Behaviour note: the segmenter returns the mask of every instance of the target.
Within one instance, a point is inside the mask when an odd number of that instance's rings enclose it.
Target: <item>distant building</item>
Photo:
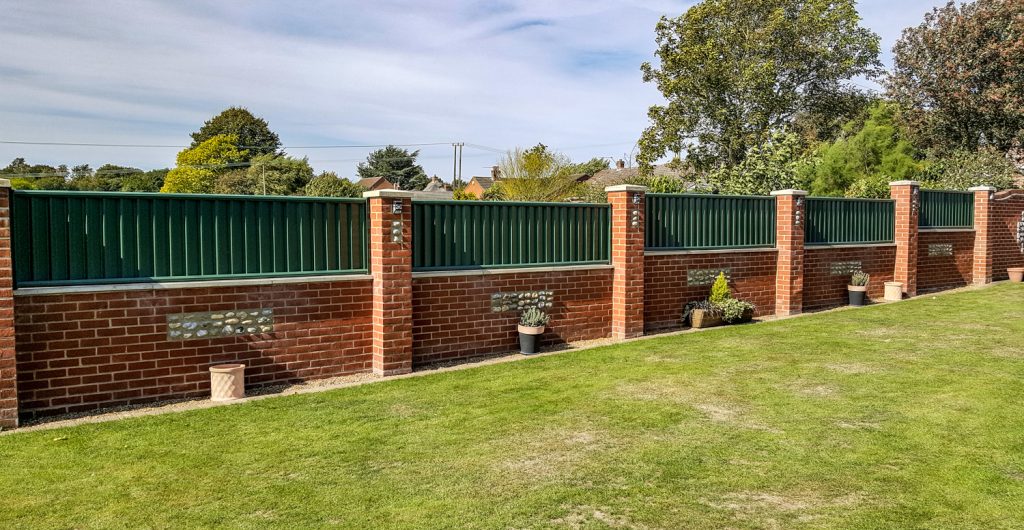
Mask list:
[[[374,178],[363,178],[356,183],[369,191],[373,191],[387,189],[396,189],[395,185],[383,177],[378,177]]]
[[[451,191],[451,186],[445,182],[436,175],[434,175],[427,184],[422,191],[427,192],[440,192]]]
[[[590,177],[584,176],[578,180],[603,190],[606,187],[635,181],[640,175],[639,168],[634,167],[626,168],[624,160],[618,160],[615,167],[599,171]],[[653,166],[653,176],[661,176],[678,178],[689,182],[691,174],[685,169],[679,169],[671,167],[667,164],[662,164]]]
[[[464,190],[467,193],[472,195],[479,199],[483,198],[486,191],[493,187],[496,181],[500,180],[500,168],[497,166],[493,166],[491,170],[491,177],[473,176]]]

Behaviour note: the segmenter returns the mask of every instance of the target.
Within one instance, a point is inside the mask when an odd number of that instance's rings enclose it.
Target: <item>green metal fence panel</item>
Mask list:
[[[362,199],[327,198],[42,191],[15,191],[11,203],[14,277],[17,287],[83,284],[269,277],[358,273],[367,271],[367,225],[366,202]]]
[[[602,204],[487,202],[480,201],[413,201],[413,265],[415,270],[423,271],[606,263],[610,262],[610,206]]]
[[[653,250],[658,250],[771,248],[775,246],[775,197],[684,194],[647,194],[645,248]]]
[[[920,199],[919,228],[974,228],[974,195],[970,192],[966,192],[931,190],[920,190]]]
[[[895,203],[891,200],[869,199],[825,198],[806,198],[805,245],[853,244],[880,244],[894,242],[895,216]]]

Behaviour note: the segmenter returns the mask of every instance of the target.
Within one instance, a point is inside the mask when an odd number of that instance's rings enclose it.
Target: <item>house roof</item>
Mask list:
[[[449,190],[449,186],[445,182],[435,175],[430,180],[427,184],[422,191],[429,192],[441,192]]]
[[[598,187],[602,189],[609,186],[621,184],[639,177],[639,168],[633,167],[631,168],[610,168],[599,171],[592,176],[581,181]],[[688,173],[684,170],[675,169],[670,167],[666,164],[654,165],[653,172],[653,176],[668,176],[680,178],[685,178]]]
[[[386,189],[394,188],[394,185],[388,181],[383,177],[377,177],[373,178],[364,178],[359,180],[357,184],[369,190]]]
[[[491,177],[475,176],[471,178],[470,183],[475,181],[482,189],[486,190],[493,186],[495,180]]]

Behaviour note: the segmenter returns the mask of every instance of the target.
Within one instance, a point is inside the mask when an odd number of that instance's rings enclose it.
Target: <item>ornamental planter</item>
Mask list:
[[[740,319],[731,324],[738,324],[751,322],[753,320],[754,310],[752,309],[745,309]]]
[[[1008,268],[1007,270],[1010,282],[1021,283],[1024,279],[1024,267],[1017,267],[1015,268]]]
[[[695,309],[690,313],[691,328],[700,329],[714,327],[726,324],[719,314],[717,314],[700,309]]]
[[[850,306],[863,306],[865,301],[867,286],[858,286],[848,285],[849,303]]]
[[[885,282],[885,290],[884,299],[887,301],[900,301],[903,299],[902,286],[902,282]]]
[[[545,326],[538,326],[534,327],[528,326],[518,325],[520,348],[521,353],[528,355],[537,354],[539,339],[545,330]]]
[[[245,364],[225,364],[223,365],[211,366],[209,370],[211,375],[211,400],[216,401],[225,401],[243,398],[245,396],[244,381]]]

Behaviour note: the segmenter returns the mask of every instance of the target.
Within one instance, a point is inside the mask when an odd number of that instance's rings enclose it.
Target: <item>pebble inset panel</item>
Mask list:
[[[518,311],[522,311],[532,307],[540,309],[547,309],[552,307],[554,299],[553,291],[528,291],[524,292],[515,292],[495,293],[491,295],[491,307],[493,312]]]
[[[273,332],[273,308],[258,308],[244,310],[189,313],[167,315],[168,330],[167,335],[168,340],[181,340],[222,337]]]

